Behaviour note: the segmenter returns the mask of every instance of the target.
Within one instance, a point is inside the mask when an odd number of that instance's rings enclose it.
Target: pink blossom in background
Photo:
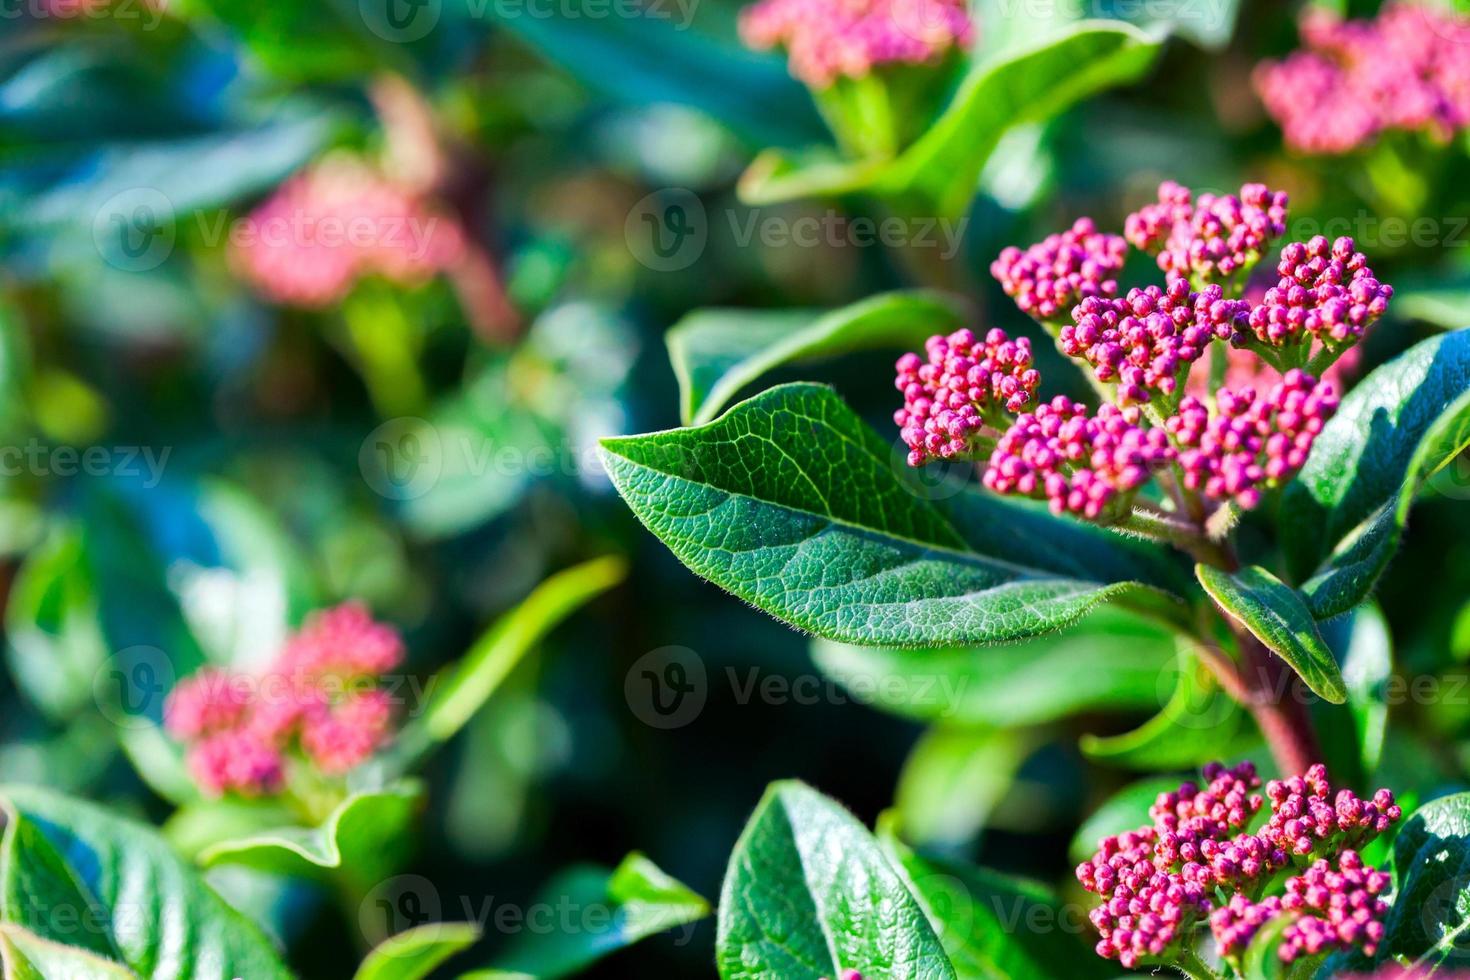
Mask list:
[[[1300,25],[1305,47],[1282,60],[1262,62],[1255,74],[1255,86],[1269,113],[1278,121],[1288,145],[1307,153],[1341,154],[1366,145],[1387,130],[1422,131],[1446,141],[1470,122],[1470,19],[1447,10],[1411,3],[1389,3],[1375,19],[1345,20],[1319,8],[1309,8]]]
[[[396,630],[373,619],[362,603],[349,602],[312,614],[265,669],[255,674],[207,668],[178,683],[165,703],[165,728],[188,747],[188,765],[198,785],[212,797],[228,793],[254,797],[280,791],[288,757],[297,750],[322,773],[340,776],[368,759],[392,737],[392,699],[379,685],[381,675],[402,663],[404,645]]]
[[[331,158],[288,180],[232,231],[232,261],[238,273],[274,303],[317,308],[340,302],[361,277],[380,276],[400,284],[419,284],[448,269],[462,258],[467,244],[461,226],[416,194],[389,181],[361,162],[350,158]]]
[[[840,77],[863,78],[875,67],[892,63],[920,64],[934,60],[952,48],[965,48],[972,42],[973,26],[964,0],[760,0],[740,12],[740,34],[746,45],[759,50],[782,47],[787,51],[791,73],[813,88],[826,88]]]

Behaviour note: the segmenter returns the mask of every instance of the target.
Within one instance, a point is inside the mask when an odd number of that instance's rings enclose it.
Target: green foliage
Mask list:
[[[1337,661],[1323,639],[1303,597],[1266,570],[1253,565],[1232,573],[1202,564],[1196,566],[1196,573],[1202,585],[1222,611],[1243,626],[1269,649],[1280,656],[1318,695],[1335,704],[1343,703],[1348,695]]]
[[[1283,542],[1293,575],[1303,581],[1302,590],[1314,615],[1319,619],[1345,612],[1366,598],[1396,550],[1411,505],[1427,479],[1470,444],[1470,330],[1461,330],[1428,339],[1368,375],[1348,394],[1315,443],[1307,464],[1283,494],[1281,523],[1292,530]]]
[[[691,569],[791,625],[838,641],[918,646],[1013,641],[1064,627],[1103,600],[1142,588],[1140,582],[1110,576],[1116,567],[1131,563],[1130,547],[1120,538],[1044,516],[1032,519],[1067,547],[1048,556],[1025,544],[1019,525],[1005,527],[991,500],[968,494],[965,501],[933,502],[900,473],[901,460],[826,387],[796,384],[777,387],[742,403],[708,426],[603,441],[604,459],[612,479],[637,516]],[[1037,557],[1070,567],[1096,559],[1094,573],[1067,574],[1031,564]]]
[[[1191,768],[1226,755],[1237,734],[1243,713],[1240,706],[1222,692],[1202,661],[1186,648],[1178,656],[1175,684],[1169,699],[1160,712],[1140,727],[1128,733],[1108,737],[1084,736],[1079,746],[1086,755],[1096,760],[1137,769]]]
[[[666,336],[670,357],[680,383],[682,420],[688,425],[702,425],[714,419],[742,389],[777,367],[870,348],[918,349],[931,334],[948,332],[964,324],[968,313],[962,300],[936,292],[910,291],[875,295],[855,304],[825,314],[805,311],[700,310],[683,318]]]
[[[370,951],[354,976],[354,980],[418,980],[432,973],[441,963],[472,945],[480,936],[479,929],[471,925],[436,923],[407,930],[389,938]]]

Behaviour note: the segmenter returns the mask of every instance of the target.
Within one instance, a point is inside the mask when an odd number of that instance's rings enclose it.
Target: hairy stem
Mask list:
[[[1121,529],[1168,543],[1183,550],[1200,562],[1231,570],[1238,567],[1238,563],[1230,552],[1220,544],[1212,540],[1196,525],[1155,512],[1135,508],[1117,525]]]
[[[1172,965],[1191,980],[1221,980],[1221,976],[1207,964],[1191,949],[1185,949]]]

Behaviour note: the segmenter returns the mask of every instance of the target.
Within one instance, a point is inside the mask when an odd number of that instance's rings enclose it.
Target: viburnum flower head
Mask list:
[[[1350,237],[1340,237],[1330,243],[1324,236],[1316,236],[1306,243],[1296,242],[1284,247],[1278,267],[1279,281],[1266,292],[1260,304],[1251,310],[1237,341],[1256,340],[1273,348],[1315,339],[1333,348],[1359,341],[1369,326],[1384,314],[1394,289],[1378,281]]]
[[[1319,6],[1307,6],[1300,25],[1305,48],[1280,61],[1265,61],[1255,70],[1254,83],[1265,107],[1281,127],[1287,144],[1306,153],[1342,154],[1370,144],[1386,131],[1422,131],[1443,142],[1470,125],[1470,58],[1465,57],[1465,45],[1470,42],[1470,18],[1443,5],[1392,2],[1384,5],[1375,19],[1345,20]]]
[[[967,48],[975,32],[964,0],[760,0],[741,11],[739,26],[741,37],[748,46],[762,50],[780,46],[787,50],[791,73],[812,88],[826,88],[842,77],[861,79],[885,64],[927,64],[953,48]]]
[[[914,467],[934,459],[950,459],[970,452],[973,439],[987,423],[999,421],[1004,413],[1016,413],[1033,399],[1040,379],[1034,366],[1029,340],[1022,338],[1012,341],[1004,331],[992,328],[982,340],[966,328],[947,335],[937,335],[926,341],[926,359],[910,352],[896,363],[896,387],[903,393],[904,405],[893,417],[909,450],[908,463]]]
[[[1169,279],[1184,278],[1203,284],[1221,282],[1248,273],[1286,231],[1288,195],[1259,183],[1243,185],[1238,195],[1200,194],[1197,199],[1189,189],[1170,180],[1159,186],[1157,201],[1128,216],[1125,222],[1125,237],[1130,244],[1157,257],[1158,264]]]
[[[165,728],[188,746],[188,766],[197,783],[210,795],[234,794],[256,796],[278,792],[283,788],[288,758],[296,753],[325,775],[341,775],[365,761],[388,741],[392,733],[392,703],[378,676],[400,664],[404,648],[396,630],[373,620],[363,605],[351,602],[313,614],[264,670],[254,674],[207,667],[178,683],[165,702]]]
[[[1160,794],[1150,811],[1151,825],[1101,840],[1097,854],[1077,868],[1078,881],[1102,900],[1089,916],[1102,937],[1096,951],[1129,967],[1174,961],[1191,945],[1195,927],[1207,923],[1222,957],[1237,957],[1264,926],[1279,918],[1285,920],[1278,956],[1286,962],[1332,949],[1358,949],[1371,956],[1382,938],[1387,905],[1379,896],[1388,888],[1389,876],[1363,863],[1357,849],[1387,829],[1401,815],[1388,790],[1381,790],[1368,802],[1343,789],[1324,805],[1331,792],[1324,767],[1315,764],[1304,775],[1266,786],[1272,812],[1261,832],[1246,830],[1264,803],[1255,769],[1247,761],[1232,769],[1216,763],[1205,768],[1206,786],[1185,782],[1178,791]],[[1292,855],[1312,858],[1304,872],[1287,876],[1281,895],[1266,887],[1276,875],[1298,870]],[[1293,833],[1311,840],[1303,851]],[[1299,826],[1304,819],[1312,824],[1310,834]]]
[[[1127,243],[1120,236],[1098,232],[1092,219],[1083,216],[1066,231],[1052,235],[1024,250],[1011,246],[1003,250],[991,266],[991,272],[1022,311],[1041,321],[1053,320],[1087,297],[1113,297],[1118,290],[1117,278],[1126,257]]]

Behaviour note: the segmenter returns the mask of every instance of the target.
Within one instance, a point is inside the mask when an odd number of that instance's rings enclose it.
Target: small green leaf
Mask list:
[[[882,841],[901,870],[948,954],[958,980],[1051,980],[1058,977],[1078,978],[1109,977],[1116,972],[1082,940],[1091,932],[1085,915],[1042,886],[961,862],[921,856],[889,835]]]
[[[579,973],[604,956],[644,939],[704,919],[710,912],[708,902],[635,851],[611,872],[603,868],[587,867],[569,870],[552,881],[543,891],[537,903],[548,908],[572,908],[578,910],[580,926],[566,931],[528,931],[523,933],[499,959],[495,970],[475,976],[523,975],[541,980],[553,980]]]
[[[447,740],[460,730],[487,701],[519,662],[559,623],[589,601],[621,582],[627,573],[626,561],[616,555],[595,559],[550,576],[515,608],[498,620],[475,643],[459,664],[447,670],[447,676],[435,685],[421,720],[416,725],[428,739],[439,743]],[[403,735],[410,744],[417,736],[415,730]]]
[[[886,980],[954,980],[956,975],[926,915],[872,835],[842,807],[798,781],[773,783],[745,828],[730,859],[720,901],[716,960],[723,980],[815,980],[819,977],[838,978],[845,969]]]
[[[919,347],[929,335],[956,330],[969,316],[962,300],[931,290],[883,293],[831,312],[718,309],[696,311],[680,320],[665,337],[681,393],[681,414],[685,424],[701,425],[713,419],[739,391],[776,367],[859,350],[890,347],[907,349]]]
[[[1322,620],[1346,611],[1365,599],[1395,552],[1415,496],[1428,479],[1470,444],[1470,330],[1460,330],[1425,340],[1368,375],[1348,395],[1316,440],[1307,464],[1284,492],[1280,519],[1290,570],[1301,585],[1313,615]]]
[[[1446,281],[1438,280],[1430,284],[1417,285],[1396,283],[1391,312],[1399,317],[1423,321],[1444,329],[1458,329],[1470,320],[1470,277],[1462,276]]]
[[[1069,847],[1069,859],[1078,863],[1088,860],[1097,850],[1102,839],[1150,825],[1149,810],[1160,793],[1171,792],[1178,789],[1181,780],[1173,777],[1156,777],[1142,780],[1128,785],[1106,801],[1085,820],[1074,836]]]
[[[1241,711],[1233,700],[1220,691],[1206,666],[1192,653],[1185,651],[1179,655],[1176,683],[1170,698],[1159,714],[1134,731],[1111,737],[1083,736],[1079,744],[1085,755],[1097,760],[1142,770],[1192,767],[1226,755],[1240,727]]]
[[[137,980],[138,975],[114,961],[78,948],[51,941],[13,924],[0,924],[0,962],[5,980]]]
[[[1041,724],[1091,710],[1132,710],[1154,708],[1160,703],[1160,678],[1177,658],[1177,642],[1171,630],[1114,606],[1101,606],[1062,632],[1011,645],[923,650],[858,646],[817,639],[810,646],[811,657],[822,672],[843,686],[857,701],[914,719],[1008,727]]]
[[[354,980],[420,980],[453,955],[473,945],[480,938],[480,931],[476,926],[465,923],[435,923],[410,929],[389,938],[370,951],[355,974]]]
[[[1466,943],[1470,943],[1470,793],[1462,793],[1430,801],[1412,814],[1399,831],[1394,842],[1395,895],[1379,957],[1406,958],[1431,973],[1441,967],[1457,968],[1467,961]]]
[[[968,845],[986,825],[991,814],[1010,789],[1017,771],[1035,748],[1038,740],[1032,732],[938,726],[927,731],[919,740],[902,767],[896,797],[897,818],[904,838],[919,846],[952,850]]]
[[[205,884],[150,827],[114,815],[89,803],[32,787],[0,787],[0,804],[7,819],[0,849],[0,921],[15,924],[41,937],[115,961],[144,976],[167,975],[180,978],[248,977],[252,980],[286,980],[291,976],[266,937]]]
[[[640,520],[692,570],[793,626],[839,641],[903,646],[998,642],[1025,638],[1064,627],[1105,599],[1140,590],[1140,580],[1112,577],[1120,569],[1152,574],[1150,561],[1118,536],[971,493],[937,504],[903,473],[902,460],[828,388],[808,384],[781,385],[736,406],[719,419],[702,427],[604,440],[603,457],[613,482]]]
[[[1160,50],[1164,32],[1141,30],[1119,21],[1085,20],[1068,25],[1025,46],[1014,47],[975,64],[933,126],[891,162],[842,164],[823,159],[804,168],[791,159],[765,154],[740,181],[741,198],[750,203],[771,203],[797,196],[842,194],[865,190],[885,196],[921,195],[934,215],[952,218],[962,214],[974,195],[980,174],[1004,134],[1015,126],[1047,120],[1103,89],[1136,81],[1146,73]]]
[[[416,781],[405,780],[379,791],[352,793],[332,810],[325,821],[318,827],[283,826],[212,844],[199,851],[198,863],[206,867],[222,864],[238,864],[278,874],[305,876],[320,875],[319,869],[347,869],[358,879],[371,880],[376,872],[391,873],[395,855],[405,846],[403,839],[420,807],[424,787]]]
[[[1199,563],[1196,573],[1202,585],[1222,611],[1247,629],[1268,648],[1280,656],[1318,695],[1337,705],[1346,702],[1347,690],[1338,663],[1323,639],[1301,594],[1283,583],[1268,571],[1257,566],[1245,567],[1233,573]]]

